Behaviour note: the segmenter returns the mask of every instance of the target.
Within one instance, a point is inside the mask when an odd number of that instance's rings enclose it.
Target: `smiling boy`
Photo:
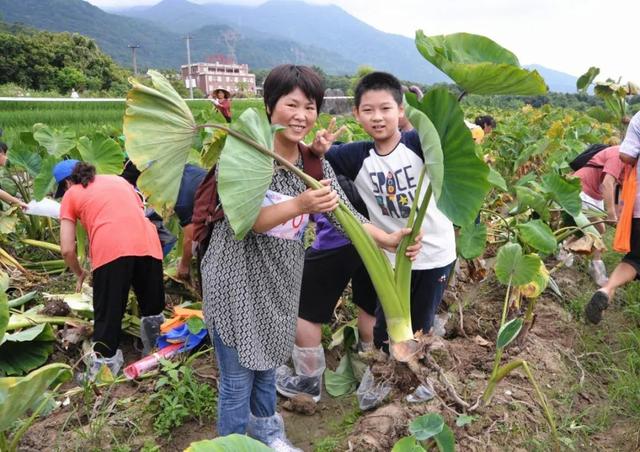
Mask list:
[[[353,181],[368,210],[371,222],[388,232],[395,231],[405,227],[416,192],[418,182],[424,162],[419,137],[415,130],[403,133],[398,130],[398,123],[404,116],[403,100],[400,82],[393,75],[382,72],[374,72],[364,76],[355,89],[354,116],[373,140],[330,146],[330,140],[315,139],[314,146],[316,152],[323,153],[337,174],[342,174]],[[422,331],[428,333],[432,327],[436,311],[442,299],[449,273],[456,256],[453,224],[437,207],[432,196],[422,227],[422,247],[418,256],[412,265],[411,292],[411,315],[414,332]],[[385,319],[379,306],[376,312],[376,325],[374,329],[374,344],[380,348],[388,340]],[[425,194],[429,182],[426,176],[420,196]],[[387,252],[391,262],[395,263],[395,255]]]

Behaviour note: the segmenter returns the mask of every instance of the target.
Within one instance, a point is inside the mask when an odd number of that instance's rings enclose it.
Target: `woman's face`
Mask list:
[[[0,152],[0,166],[5,166],[7,161],[7,154],[4,152]]]
[[[225,96],[224,92],[221,91],[217,91],[217,98],[220,99],[224,99]]]
[[[296,87],[294,90],[278,99],[271,114],[271,123],[280,125],[286,128],[278,133],[290,142],[299,142],[306,136],[313,126],[318,116],[315,101],[308,98],[300,88]]]

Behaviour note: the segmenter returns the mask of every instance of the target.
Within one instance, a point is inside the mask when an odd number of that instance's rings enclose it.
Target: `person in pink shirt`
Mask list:
[[[580,178],[582,186],[581,198],[583,202],[583,207],[594,210],[606,211],[607,219],[611,224],[617,224],[617,217],[615,197],[616,187],[621,184],[621,180],[626,164],[620,159],[619,146],[612,146],[602,150],[589,160],[587,164],[575,172],[574,176]],[[599,286],[604,286],[608,280],[605,266],[602,260],[600,251],[596,249],[589,267],[589,272]],[[605,233],[604,223],[596,225],[600,233]]]
[[[155,226],[145,216],[142,201],[133,188],[125,179],[114,175],[96,175],[95,166],[75,160],[65,160],[54,166],[53,173],[58,186],[56,197],[62,197],[60,216],[60,237],[61,251],[66,264],[77,277],[76,291],[80,291],[88,272],[80,265],[76,253],[76,225],[79,220],[88,233],[92,273],[94,318],[93,351],[88,364],[88,379],[94,379],[102,365],[106,365],[115,376],[123,363],[122,352],[118,348],[121,332],[121,323],[127,306],[129,289],[133,286],[141,315],[141,336],[145,354],[149,354],[154,345],[164,319],[162,312],[165,306],[161,246]]]

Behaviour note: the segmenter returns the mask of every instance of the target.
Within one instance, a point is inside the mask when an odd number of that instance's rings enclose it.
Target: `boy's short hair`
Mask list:
[[[318,112],[320,111],[324,97],[324,84],[320,76],[310,67],[290,64],[284,64],[276,67],[271,70],[264,81],[263,86],[263,94],[264,102],[269,120],[277,102],[280,98],[290,93],[296,88],[300,88],[303,93],[311,100],[315,101],[316,107]]]
[[[488,115],[484,115],[482,116],[478,116],[475,120],[475,124],[483,128],[486,126],[491,126],[489,127],[495,128],[496,126],[496,122],[494,118],[492,116]]]
[[[396,77],[389,73],[376,71],[365,75],[358,83],[355,89],[354,98],[355,107],[359,109],[362,97],[367,91],[380,90],[388,91],[392,96],[398,105],[402,105],[403,99],[402,86],[400,82]]]
[[[4,154],[6,154],[8,150],[8,147],[6,143],[0,141],[0,152]]]

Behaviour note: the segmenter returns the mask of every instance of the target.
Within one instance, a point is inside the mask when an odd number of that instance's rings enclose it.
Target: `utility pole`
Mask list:
[[[137,66],[136,53],[136,49],[140,48],[140,45],[131,45],[131,44],[127,46],[131,49],[132,53],[132,60],[133,64],[134,76],[138,76]]]
[[[190,96],[190,99],[193,99],[193,81],[192,76],[191,57],[190,42],[193,37],[188,33],[185,38],[186,42],[187,53],[188,65],[187,77]]]

